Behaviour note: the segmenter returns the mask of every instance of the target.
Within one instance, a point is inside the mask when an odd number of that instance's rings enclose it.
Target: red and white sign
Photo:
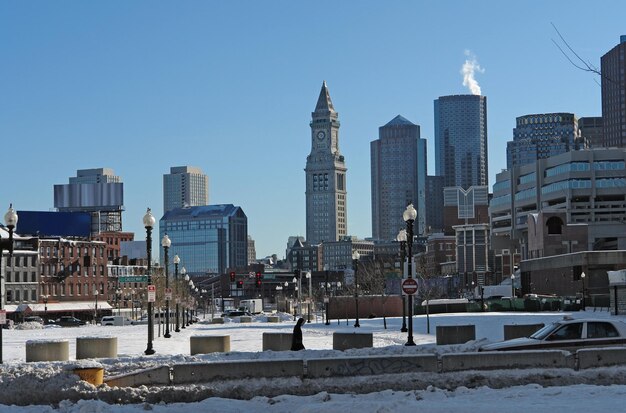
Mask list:
[[[156,286],[154,285],[149,285],[147,286],[148,294],[148,302],[155,302],[156,300]]]
[[[165,299],[169,301],[170,300],[172,299],[172,289],[170,288],[166,288],[165,291]]]
[[[418,288],[418,284],[416,280],[413,278],[407,278],[402,281],[402,288],[403,294],[408,295],[413,295],[417,292]]]
[[[6,324],[6,310],[0,310],[0,325],[2,325]]]

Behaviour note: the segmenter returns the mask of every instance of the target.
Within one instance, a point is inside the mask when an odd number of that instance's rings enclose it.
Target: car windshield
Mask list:
[[[531,335],[530,334],[530,338],[541,340],[545,339],[548,335],[550,335],[553,331],[561,326],[561,323],[557,322],[555,322],[545,326]]]

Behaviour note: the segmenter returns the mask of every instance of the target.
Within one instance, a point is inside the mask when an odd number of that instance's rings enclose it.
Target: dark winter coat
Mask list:
[[[301,327],[305,321],[302,317],[297,322],[297,323],[294,327],[292,337],[292,343],[291,350],[296,351],[305,349],[303,342],[302,331]]]

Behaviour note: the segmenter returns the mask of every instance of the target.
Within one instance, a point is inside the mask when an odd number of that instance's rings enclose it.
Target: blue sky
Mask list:
[[[559,39],[550,23],[554,23],[580,55],[599,67],[600,57],[617,44],[624,33],[625,2],[541,1],[510,2],[500,1],[297,1],[0,1],[0,140],[3,144],[0,204],[3,212],[11,201],[18,210],[48,210],[53,207],[53,185],[65,183],[78,169],[112,167],[125,183],[124,230],[133,231],[140,240],[145,232],[140,222],[147,206],[160,218],[162,211],[162,176],[171,166],[190,165],[201,167],[209,177],[210,204],[231,203],[243,207],[260,257],[274,253],[283,258],[288,235],[305,235],[304,167],[310,148],[310,122],[322,81],[326,80],[341,123],[340,148],[348,168],[348,233],[363,238],[371,236],[370,141],[377,138],[378,128],[399,114],[421,126],[422,137],[428,139],[429,171],[434,174],[433,100],[443,95],[468,93],[460,72],[469,49],[485,72],[475,74],[483,95],[487,95],[490,186],[496,173],[506,167],[505,148],[517,116],[533,113],[565,111],[581,116],[601,116],[600,88],[592,74],[574,69],[552,42]]]

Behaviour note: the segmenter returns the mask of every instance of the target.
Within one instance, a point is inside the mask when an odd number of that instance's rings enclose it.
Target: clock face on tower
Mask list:
[[[324,140],[325,136],[325,132],[323,131],[318,131],[316,135],[318,140]]]

